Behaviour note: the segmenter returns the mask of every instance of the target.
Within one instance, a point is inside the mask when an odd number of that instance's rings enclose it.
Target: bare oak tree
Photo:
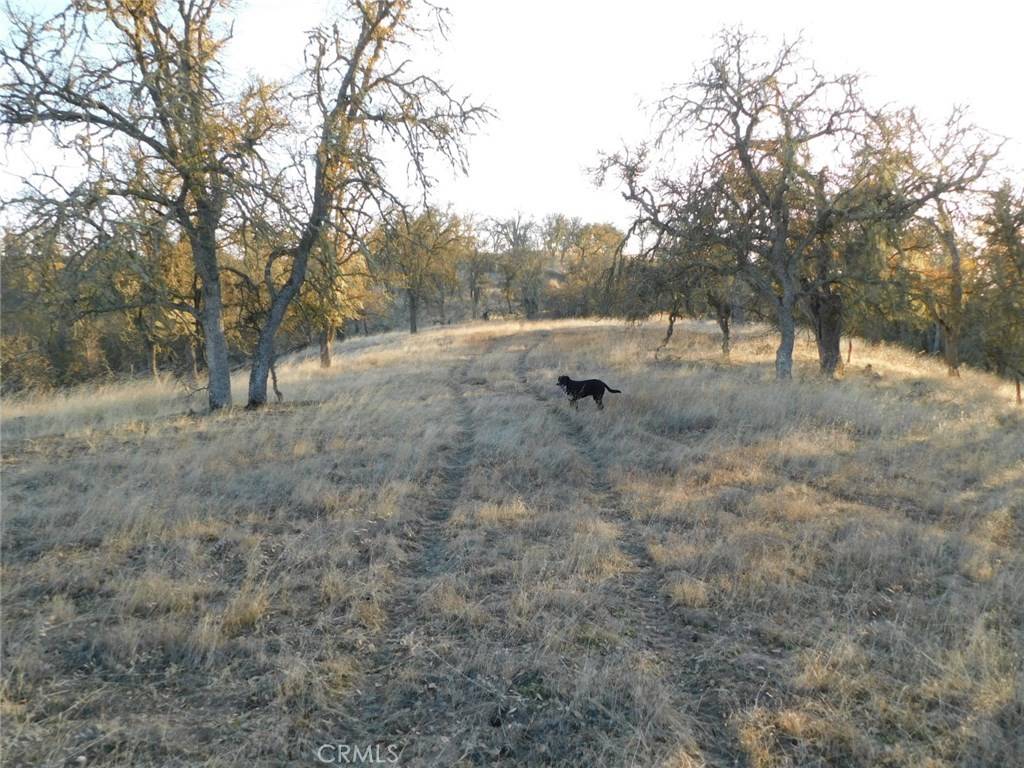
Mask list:
[[[798,303],[802,298],[816,319],[823,370],[830,375],[838,362],[843,300],[833,273],[818,270],[819,280],[810,279],[823,254],[823,244],[838,227],[850,222],[872,222],[904,219],[939,197],[964,190],[981,176],[994,153],[986,138],[955,113],[937,140],[927,135],[911,111],[886,116],[865,107],[855,75],[825,76],[800,57],[800,41],[784,43],[772,57],[756,59],[757,38],[740,30],[725,30],[710,61],[698,68],[690,82],[674,87],[657,105],[656,118],[662,126],[654,148],[693,146],[700,151],[687,180],[677,181],[668,171],[649,179],[649,147],[604,157],[598,169],[599,181],[612,172],[624,188],[624,196],[638,207],[637,224],[676,238],[689,236],[685,222],[672,219],[680,211],[706,206],[699,199],[715,192],[720,218],[708,231],[736,249],[737,272],[772,305],[780,338],[775,360],[776,376],[783,380],[791,378]]]
[[[352,223],[343,201],[354,196],[354,191],[376,202],[380,212],[399,198],[384,179],[382,150],[386,145],[401,146],[421,187],[429,188],[428,155],[434,154],[465,170],[464,136],[490,113],[487,108],[455,97],[449,88],[431,76],[409,73],[410,60],[400,58],[410,41],[444,25],[443,12],[427,8],[428,25],[415,19],[409,0],[351,0],[344,18],[333,25],[312,31],[306,55],[308,88],[301,99],[318,119],[308,183],[298,197],[266,195],[279,208],[281,220],[297,222],[295,240],[270,252],[263,271],[271,302],[258,337],[249,378],[248,408],[260,407],[267,399],[267,381],[274,355],[274,337],[305,278],[311,254],[333,221],[349,221],[348,234],[367,232],[367,227]],[[276,281],[275,262],[287,261],[283,282]]]
[[[491,219],[487,227],[500,276],[508,313],[512,314],[512,299],[517,292],[526,318],[535,318],[539,311],[543,266],[543,255],[537,244],[538,228],[536,222],[518,213],[514,216],[502,219]]]
[[[231,405],[228,353],[223,324],[218,233],[238,173],[255,159],[255,147],[278,126],[277,114],[267,106],[274,93],[263,83],[255,82],[231,97],[218,58],[231,33],[218,15],[227,6],[223,0],[144,2],[137,0],[99,0],[75,3],[43,22],[9,10],[10,42],[0,50],[3,72],[0,120],[10,137],[39,126],[49,127],[54,145],[79,155],[89,175],[100,183],[104,195],[138,199],[171,215],[187,238],[201,287],[201,303],[197,313],[202,329],[209,376],[208,397],[211,410]]]
[[[397,208],[388,212],[383,224],[371,237],[370,250],[377,271],[394,290],[404,293],[407,305],[410,333],[417,333],[419,328],[420,308],[431,298],[438,299],[455,282],[457,266],[473,248],[473,240],[460,218],[450,213],[428,207],[416,214]]]

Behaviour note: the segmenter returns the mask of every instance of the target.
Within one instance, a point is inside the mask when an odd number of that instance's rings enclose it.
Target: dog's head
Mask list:
[[[568,376],[564,375],[560,375],[557,380],[557,385],[565,391],[571,379]]]

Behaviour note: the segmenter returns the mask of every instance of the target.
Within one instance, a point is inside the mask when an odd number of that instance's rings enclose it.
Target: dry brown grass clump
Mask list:
[[[817,379],[809,344],[798,349],[796,382],[783,386],[771,380],[771,339],[762,328],[741,329],[730,361],[721,360],[710,327],[687,323],[656,356],[661,327],[582,322],[477,325],[347,343],[330,372],[303,354],[280,367],[287,403],[256,414],[238,411],[196,418],[170,384],[134,384],[3,403],[3,734],[5,764],[201,765],[311,763],[319,744],[398,745],[402,764],[1009,766],[1024,763],[1024,422],[1006,385],[975,371],[948,382],[939,365],[891,348],[855,345],[853,364],[837,383]],[[573,413],[553,384],[559,373],[604,378],[625,394],[608,396],[601,414],[587,401]]]

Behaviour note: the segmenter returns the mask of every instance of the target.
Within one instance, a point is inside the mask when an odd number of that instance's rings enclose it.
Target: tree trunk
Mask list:
[[[407,291],[407,296],[409,312],[409,325],[410,333],[414,334],[418,332],[417,316],[418,312],[418,297],[415,292],[410,290],[411,291]]]
[[[205,336],[201,320],[202,314],[202,283],[197,271],[193,277],[192,292],[192,306],[194,310],[195,332],[188,340],[188,353],[191,359],[191,369],[193,373],[193,383],[199,382],[199,369],[206,366],[205,355]]]
[[[1016,403],[1018,406],[1022,405],[1022,392],[1020,376],[1015,374],[1016,399]]]
[[[145,343],[147,354],[147,359],[149,371],[153,379],[159,380],[158,355],[158,349],[156,344],[152,339],[146,338]]]
[[[304,282],[310,253],[318,240],[326,217],[327,201],[321,196],[314,203],[314,210],[295,250],[288,278],[277,293],[271,290],[272,298],[269,313],[260,331],[250,373],[247,409],[256,409],[266,404],[268,375],[274,373],[274,390],[279,403],[282,397],[277,387],[276,371],[273,366],[275,357],[274,344],[276,334],[284,319],[287,309]],[[269,288],[271,282],[268,262],[265,280]]]
[[[815,336],[818,348],[820,371],[827,376],[832,377],[842,368],[841,344],[843,304],[841,294],[826,292],[813,295],[810,301],[810,309],[815,322]]]
[[[792,359],[795,340],[795,327],[792,312],[786,313],[780,309],[779,315],[780,331],[780,342],[776,354],[775,366],[777,379],[784,381],[792,379]]]
[[[362,332],[364,336],[369,336],[368,329],[367,319],[364,316],[361,320]]]
[[[729,358],[731,349],[731,333],[730,324],[732,312],[732,306],[728,298],[720,299],[716,297],[712,292],[707,293],[709,303],[712,305],[716,312],[716,319],[722,333],[722,339],[721,346],[723,357]]]
[[[669,316],[669,320],[666,334],[659,348],[662,349],[666,347],[670,341],[674,331],[674,326],[678,316],[675,308],[674,307]]]
[[[267,398],[267,383],[273,355],[273,336],[261,330],[254,355],[250,372],[247,409],[254,409],[266,404]]]
[[[730,307],[727,303],[720,306],[717,313],[717,320],[722,333],[722,338],[721,347],[723,357],[729,358],[731,350]]]
[[[959,377],[959,368],[960,364],[959,351],[960,336],[959,329],[944,323],[942,326],[943,332],[943,347],[944,359],[947,365],[947,372],[950,377]]]
[[[776,354],[775,366],[777,379],[783,381],[792,379],[793,354],[795,343],[795,328],[794,309],[796,296],[791,280],[784,280],[782,296],[777,298],[777,318],[780,335],[780,341]]]
[[[70,375],[73,361],[73,354],[74,344],[71,323],[62,316],[57,316],[55,323],[56,327],[51,329],[48,344],[47,357],[52,363],[55,374],[55,379],[58,384],[65,385],[72,383]]]
[[[289,304],[304,279],[305,263],[298,264],[301,254],[295,257],[292,273],[285,285],[272,301],[270,311],[264,324],[260,331],[250,373],[247,409],[259,408],[267,403],[267,391],[268,377],[274,367],[274,340]],[[280,403],[281,395],[277,390],[276,371],[274,371],[274,388]]]
[[[256,409],[266,404],[268,377],[272,370],[275,356],[274,345],[275,338],[291,300],[297,292],[305,274],[305,259],[300,264],[301,252],[293,260],[292,273],[280,291],[274,296],[266,321],[260,330],[250,372],[247,409]],[[275,370],[275,391],[280,402],[280,395],[277,391]]]
[[[735,297],[730,297],[730,305],[731,323],[735,325],[743,325],[745,322],[745,309],[742,301]]]
[[[527,319],[535,319],[538,313],[538,301],[532,296],[524,296],[522,301],[525,315]]]
[[[190,338],[186,338],[185,349],[185,354],[186,358],[185,365],[185,374],[189,381],[194,384],[198,379],[198,370],[196,349],[194,339]]]
[[[796,329],[794,314],[797,298],[797,280],[790,267],[792,257],[787,248],[788,226],[788,215],[782,215],[774,233],[770,257],[773,272],[781,290],[781,295],[776,295],[777,322],[780,335],[780,341],[776,353],[775,366],[777,379],[781,381],[792,380],[793,356]]]
[[[159,380],[158,357],[157,345],[151,334],[151,328],[145,317],[144,309],[140,307],[135,314],[130,316],[132,324],[142,342],[146,366],[151,377],[155,380]]]
[[[848,338],[847,353],[846,364],[850,364],[852,357],[852,336]]]
[[[949,376],[959,377],[959,346],[963,323],[963,278],[961,256],[953,227],[940,204],[940,212],[946,220],[946,224],[941,230],[943,239],[950,258],[949,314],[941,323],[944,334],[944,354]]]
[[[332,345],[335,334],[335,328],[329,327],[322,331],[319,338],[320,358],[320,367],[326,369],[331,367],[332,361]]]
[[[272,356],[270,363],[270,374],[273,390],[274,391],[277,403],[281,403],[283,400],[283,395],[278,386],[278,381],[274,359]]]
[[[183,214],[180,221],[188,234],[194,264],[200,283],[197,291],[194,283],[194,294],[198,293],[200,307],[198,317],[204,343],[204,352],[208,376],[208,403],[211,411],[231,406],[232,400],[228,348],[223,325],[223,307],[216,236],[223,205],[216,200],[199,195],[197,201],[199,211],[197,223]]]
[[[211,411],[231,406],[232,402],[228,349],[223,325],[221,285],[217,268],[215,246],[211,242],[205,243],[201,242],[192,247],[201,249],[196,254],[196,261],[202,282],[202,306],[200,317],[203,331],[204,347],[208,376],[208,402]]]

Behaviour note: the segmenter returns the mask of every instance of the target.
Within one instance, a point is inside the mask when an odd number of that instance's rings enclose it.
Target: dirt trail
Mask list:
[[[613,620],[632,630],[621,635],[622,648],[654,661],[674,704],[697,693],[700,704],[696,710],[677,709],[698,722],[700,748],[709,765],[728,766],[741,765],[739,746],[727,720],[733,704],[719,698],[717,683],[729,677],[715,648],[718,628],[712,615],[671,606],[664,595],[662,578],[650,555],[643,522],[630,516],[628,503],[614,485],[608,460],[583,423],[586,414],[572,412],[553,387],[545,387],[530,377],[529,354],[552,334],[543,332],[525,342],[522,334],[497,338],[482,350],[466,353],[453,365],[447,383],[458,431],[439,458],[439,485],[423,502],[425,513],[409,528],[416,552],[400,569],[386,607],[389,622],[367,662],[357,695],[351,699],[348,739],[366,744],[396,742],[413,747],[402,761],[415,766],[428,756],[415,746],[428,748],[424,736],[447,729],[442,721],[458,714],[437,708],[422,691],[423,680],[429,679],[431,659],[419,650],[444,646],[445,636],[437,635],[425,617],[424,599],[449,569],[446,524],[463,494],[462,490],[473,463],[476,424],[465,394],[480,383],[471,377],[472,360],[496,350],[509,352],[512,373],[523,391],[550,410],[567,439],[590,468],[587,490],[600,518],[615,525],[619,533],[618,545],[632,565],[625,573],[602,584]],[[656,742],[658,734],[638,734],[638,738]]]
[[[610,468],[605,454],[582,426],[582,413],[571,411],[567,401],[551,388],[542,386],[529,375],[529,354],[551,336],[543,331],[534,343],[526,345],[517,358],[515,369],[516,378],[534,397],[549,408],[571,443],[591,467],[590,486],[594,498],[598,499],[600,516],[616,525],[620,533],[619,546],[632,563],[632,568],[622,577],[611,582],[610,587],[617,593],[612,602],[624,609],[627,623],[639,628],[632,640],[635,651],[652,655],[661,661],[674,689],[682,687],[691,693],[695,688],[701,691],[701,708],[691,713],[705,731],[700,745],[705,757],[717,765],[738,765],[742,752],[728,723],[729,707],[725,701],[720,701],[716,690],[708,689],[703,679],[705,650],[715,642],[717,623],[712,615],[699,611],[687,611],[669,605],[657,567],[651,557],[642,522],[630,515],[628,503],[610,480]]]
[[[475,426],[465,398],[467,373],[472,357],[465,356],[452,367],[447,383],[458,431],[438,455],[437,487],[420,502],[425,512],[407,528],[406,535],[417,550],[400,569],[385,607],[389,622],[368,660],[357,692],[348,708],[351,716],[346,737],[350,743],[371,744],[408,744],[408,735],[423,724],[419,701],[402,693],[397,683],[407,671],[410,679],[417,677],[415,668],[423,662],[414,655],[413,646],[424,642],[422,634],[430,629],[422,620],[422,604],[431,587],[447,565],[446,523],[463,493],[463,487],[472,462]]]

